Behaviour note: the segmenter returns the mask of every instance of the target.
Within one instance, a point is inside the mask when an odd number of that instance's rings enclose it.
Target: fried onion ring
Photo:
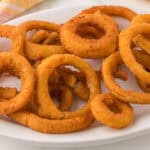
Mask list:
[[[54,31],[59,32],[59,25],[52,23],[44,21],[29,21],[25,22],[19,25],[18,28],[22,34],[22,35],[24,38],[25,44],[26,42],[25,47],[25,52],[24,52],[28,59],[29,58],[31,60],[43,59],[44,58],[54,54],[60,53],[64,53],[64,48],[60,45],[44,45],[33,43],[29,41],[26,40],[26,32],[30,30],[37,29],[41,29],[50,31]]]
[[[0,73],[8,72],[9,73],[13,75],[15,75],[21,78],[22,82],[22,86],[21,90],[15,97],[8,99],[1,99],[4,100],[0,102],[0,114],[9,114],[21,109],[22,108],[28,103],[30,98],[32,94],[32,92],[34,88],[34,73],[32,68],[28,62],[24,57],[19,55],[16,53],[3,52],[1,53],[0,54]]]
[[[78,56],[86,58],[99,58],[107,56],[116,50],[117,46],[118,46],[117,41],[118,43],[118,27],[114,20],[110,17],[102,14],[98,12],[94,14],[85,14],[78,16],[75,17],[70,20],[63,25],[62,26],[60,30],[60,35],[62,44],[68,52],[72,53]],[[92,39],[84,38],[80,36],[77,33],[78,28],[80,28],[80,26],[87,25],[88,25],[95,26],[99,29],[102,29],[104,34],[105,35],[98,37],[100,38]]]
[[[92,100],[91,105],[91,109],[94,116],[98,122],[103,123],[103,124],[113,128],[117,128],[117,129],[126,127],[127,126],[132,123],[134,116],[134,114],[131,106],[128,104],[120,101],[109,94],[105,95],[103,94],[99,94]]]
[[[113,95],[120,100],[126,102],[141,104],[150,104],[150,98],[149,100],[150,95],[149,93],[145,93],[132,91],[126,90],[120,87],[114,79],[113,76],[113,69],[118,68],[116,67],[122,63],[122,60],[120,56],[119,52],[117,52],[111,55],[107,58],[104,61],[102,65],[102,74],[104,82],[106,86],[111,93]]]
[[[95,95],[96,94],[100,92],[100,89],[98,79],[96,74],[90,65],[86,63],[80,58],[76,56],[67,54],[57,54],[59,55],[54,55],[43,60],[41,64],[37,67],[36,71],[37,79],[37,98],[39,106],[39,115],[45,117],[58,119],[61,118],[69,118],[82,115],[86,113],[86,112],[90,110],[90,105],[89,105],[91,100]],[[51,73],[52,75],[53,70],[59,66],[61,65],[72,65],[75,67],[77,67],[80,71],[84,73],[87,80],[87,85],[89,89],[90,93],[88,101],[86,105],[80,109],[76,111],[72,112],[63,112],[58,109],[54,103],[48,91],[48,79],[49,77],[52,78]]]
[[[68,133],[78,131],[86,128],[90,126],[93,121],[93,114],[92,116],[91,112],[86,113],[86,115],[76,117],[68,119],[55,120],[51,120],[49,119],[43,118],[35,114],[28,111],[19,111],[21,112],[16,112],[8,116],[17,122],[34,130],[45,133],[55,133],[59,134],[64,133]]]

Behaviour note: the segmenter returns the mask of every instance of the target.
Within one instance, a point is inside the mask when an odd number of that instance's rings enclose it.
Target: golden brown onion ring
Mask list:
[[[49,32],[52,31],[52,32],[54,31],[59,32],[59,25],[58,25],[54,23],[43,21],[28,21],[26,22],[25,22],[19,25],[18,28],[24,38],[25,44],[25,52],[24,52],[27,57],[31,60],[43,59],[44,58],[54,54],[60,53],[64,53],[64,48],[60,45],[44,45],[36,44],[26,40],[26,34],[29,30],[38,29],[48,30]]]
[[[34,76],[34,72],[28,61],[22,56],[17,54],[17,53],[2,52],[1,54],[0,52],[0,73],[2,73],[6,72],[21,78],[22,83],[22,87],[21,90],[15,97],[8,99],[1,99],[4,100],[0,102],[0,114],[9,114],[19,110],[25,106],[29,101],[33,91],[34,87],[34,82],[35,78]]]
[[[64,133],[68,133],[78,131],[86,128],[90,126],[93,121],[93,114],[92,116],[91,112],[86,113],[86,115],[75,117],[69,119],[53,120],[48,119],[44,118],[41,117],[35,114],[28,111],[18,111],[20,112],[16,112],[8,116],[11,118],[15,121],[36,131],[42,132],[45,133],[55,133],[59,134]]]
[[[114,52],[118,46],[117,41],[118,43],[118,27],[114,20],[110,17],[102,14],[98,12],[94,14],[85,14],[77,16],[73,18],[67,22],[63,25],[62,26],[60,30],[60,35],[62,44],[68,52],[72,53],[78,56],[86,58],[99,58],[107,56]],[[100,30],[101,28],[103,32],[103,36],[101,36],[101,33],[99,38],[93,39],[84,38],[80,36],[77,33],[78,28],[81,28],[79,27],[87,24],[91,24],[90,25],[95,27],[95,26]]]
[[[113,76],[113,69],[118,68],[116,67],[122,63],[122,60],[120,56],[119,52],[115,52],[117,53],[114,53],[104,60],[103,64],[102,65],[102,74],[104,82],[106,86],[111,93],[113,95],[120,100],[126,102],[141,104],[150,104],[150,98],[149,100],[150,94],[148,93],[136,92],[134,91],[126,90],[120,87],[115,80]]]
[[[127,126],[132,123],[134,116],[134,114],[131,106],[128,104],[120,101],[109,94],[105,95],[103,94],[99,94],[92,100],[91,105],[91,109],[94,116],[97,121],[101,123],[110,127],[120,129],[118,128],[123,128]]]
[[[90,65],[85,62],[80,58],[76,56],[67,54],[57,54],[59,55],[54,55],[43,60],[41,64],[37,67],[36,71],[37,79],[37,98],[39,106],[39,115],[46,117],[53,118],[58,118],[56,119],[63,118],[69,118],[79,116],[84,114],[88,111],[90,110],[90,102],[91,100],[95,95],[96,94],[100,92],[99,82],[96,74]],[[61,65],[71,65],[78,68],[80,71],[84,73],[87,81],[87,85],[89,89],[90,93],[89,99],[86,105],[80,109],[76,111],[72,112],[63,112],[58,109],[54,103],[48,91],[48,80],[49,76],[51,78],[53,77],[51,75],[55,68],[56,68]]]

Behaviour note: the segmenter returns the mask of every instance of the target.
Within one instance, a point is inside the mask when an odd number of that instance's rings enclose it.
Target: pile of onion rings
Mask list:
[[[141,104],[150,104],[150,37],[147,35],[150,34],[150,14],[139,14],[128,8],[120,6],[95,6],[81,11],[77,15],[60,25],[49,21],[31,20],[23,22],[16,26],[4,25],[0,25],[0,36],[12,39],[12,47],[9,52],[0,52],[0,74],[10,74],[19,78],[22,82],[22,86],[20,90],[15,87],[0,87],[0,115],[5,115],[20,124],[39,132],[52,134],[54,133],[58,134],[74,132],[88,128],[95,120],[109,127],[118,129],[126,127],[130,125],[134,122],[134,110],[131,106],[132,103]],[[124,89],[116,82],[115,78],[118,78],[124,82],[128,79],[128,73],[121,68],[122,65],[129,69],[134,76],[139,86],[144,92],[131,91]],[[95,59],[102,58],[102,65],[98,70],[94,70],[83,58]],[[119,25],[112,16],[121,17],[128,20],[130,24],[127,28],[121,31],[119,29]],[[74,103],[78,103],[79,99],[86,104],[78,109],[74,110]],[[104,95],[101,91],[101,83],[102,79],[109,93]]]

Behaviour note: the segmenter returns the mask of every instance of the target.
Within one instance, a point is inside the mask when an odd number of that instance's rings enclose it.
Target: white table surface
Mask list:
[[[46,9],[57,7],[63,7],[70,6],[82,4],[99,4],[100,2],[104,4],[113,4],[122,5],[126,6],[131,5],[141,8],[143,8],[147,10],[150,9],[150,0],[43,0],[45,1],[36,7],[23,14],[24,15],[41,10]],[[87,147],[89,148],[83,148],[86,150],[91,150],[89,149],[96,150],[132,150],[130,149],[139,150],[148,150],[150,146],[150,134],[146,135],[145,135],[128,140],[106,145],[101,146],[93,148]],[[42,145],[39,147],[33,147],[33,146],[17,142],[11,139],[0,137],[0,150],[42,150],[49,150],[43,145]],[[69,150],[73,150],[78,148],[74,148],[70,149],[69,147]],[[84,149],[82,148],[81,148],[82,150]],[[79,150],[79,148],[77,149]]]

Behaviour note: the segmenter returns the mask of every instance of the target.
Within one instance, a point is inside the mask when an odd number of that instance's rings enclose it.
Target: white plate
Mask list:
[[[69,134],[64,134],[60,135],[54,134],[44,134],[33,131],[30,129],[14,123],[10,122],[6,120],[0,120],[0,135],[12,138],[33,144],[43,144],[50,147],[72,147],[83,146],[96,145],[108,143],[125,139],[137,136],[138,135],[144,134],[150,131],[150,108],[148,105],[136,106],[138,105],[134,106],[135,110],[135,114],[136,114],[134,123],[130,126],[127,128],[120,130],[116,130],[100,125],[94,125],[90,128],[83,131]],[[67,8],[55,9],[47,10],[36,13],[16,19],[8,23],[15,25],[27,20],[35,19],[53,21],[58,23],[62,23],[66,21],[70,18],[75,15],[83,9],[88,7],[90,6],[77,6],[79,7]],[[128,82],[120,82],[121,85],[126,88],[129,89],[139,90],[135,83],[134,77],[130,76],[130,78]],[[128,23],[121,19],[117,20],[121,26],[121,28],[126,26]],[[100,66],[99,61],[98,59],[96,62],[90,61],[96,68]],[[131,8],[139,12],[145,12],[137,9],[133,7]]]

